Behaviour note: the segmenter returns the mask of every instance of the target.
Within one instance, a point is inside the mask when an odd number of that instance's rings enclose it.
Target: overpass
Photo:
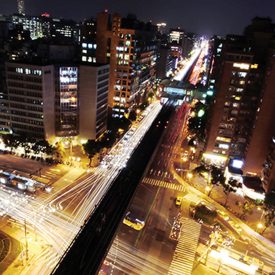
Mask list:
[[[174,107],[172,101],[168,101],[163,107],[161,111],[152,124],[150,128],[128,162],[126,167],[120,173],[108,191],[103,198],[100,204],[96,209],[91,217],[87,219],[82,228],[51,274],[71,275],[69,274],[96,274],[100,265],[106,254],[111,243],[117,228],[122,218],[124,217],[126,209],[135,191],[147,165],[164,130],[166,123],[170,116]]]
[[[197,61],[200,55],[202,50],[201,48],[196,48],[198,49],[193,50],[193,53],[189,60],[188,60],[180,71],[171,79],[167,79],[163,80],[160,84],[163,88],[162,93],[162,97],[165,98],[169,98],[174,99],[183,100],[186,95],[187,95],[186,88],[186,81],[191,73],[193,68]]]

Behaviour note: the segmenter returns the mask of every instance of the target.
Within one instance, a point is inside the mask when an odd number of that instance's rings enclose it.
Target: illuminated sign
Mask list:
[[[251,69],[257,69],[258,68],[258,64],[252,64],[251,67]]]
[[[233,63],[233,67],[243,69],[245,70],[249,70],[250,66],[250,64],[248,63]]]
[[[186,91],[183,89],[171,87],[165,87],[164,90],[166,92],[169,94],[184,95],[186,94]]]
[[[230,166],[238,169],[242,169],[243,165],[244,165],[244,161],[239,159],[231,159],[230,162]]]

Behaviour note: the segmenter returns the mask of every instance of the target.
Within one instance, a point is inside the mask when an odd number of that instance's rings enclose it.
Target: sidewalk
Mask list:
[[[229,193],[227,202],[226,209],[239,218],[243,215],[242,207],[237,204],[239,203],[243,204],[245,202],[245,198],[241,196],[236,193]],[[258,230],[257,225],[260,223],[264,224],[263,211],[261,208],[255,207],[250,214],[246,214],[245,219],[240,219],[248,226],[255,231],[259,233]],[[218,203],[222,205],[226,202],[226,196],[221,186],[217,186],[213,188],[210,197]],[[199,176],[195,174],[191,181],[191,185],[198,190],[205,194],[206,181]],[[263,235],[266,238],[274,242],[275,243],[275,226],[271,226],[267,228]]]
[[[25,235],[24,226],[25,225],[11,222],[2,226],[1,230],[15,239],[21,242],[21,252],[11,265],[7,268],[3,274],[5,275],[24,274],[28,274],[28,270],[34,260],[41,255],[52,248],[45,242],[45,240],[38,235],[37,232],[33,232],[28,225],[27,232],[28,254],[28,261],[26,261],[26,240]],[[53,184],[54,187],[52,196],[68,186],[73,183],[87,171],[81,168],[80,168],[73,168]]]

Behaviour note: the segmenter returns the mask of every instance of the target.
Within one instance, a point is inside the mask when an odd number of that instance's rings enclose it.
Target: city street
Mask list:
[[[100,166],[91,173],[77,180],[85,171],[79,168],[74,168],[58,180],[54,185],[54,192],[46,196],[40,196],[34,197],[18,192],[10,190],[5,188],[0,190],[0,199],[4,205],[6,215],[17,221],[24,229],[24,223],[29,237],[24,237],[24,230],[20,233],[8,227],[2,229],[8,234],[14,237],[20,241],[24,240],[22,253],[25,257],[28,264],[24,266],[20,265],[15,261],[13,265],[8,268],[4,274],[14,274],[15,270],[23,274],[28,274],[32,272],[39,274],[49,274],[73,239],[86,219],[91,215],[101,199],[113,181],[126,164],[133,151],[145,134],[162,107],[157,101],[147,108],[147,115],[141,121],[138,128],[134,126],[130,129],[127,135],[120,141],[117,144],[103,160]],[[21,254],[16,261],[20,262],[23,256]]]

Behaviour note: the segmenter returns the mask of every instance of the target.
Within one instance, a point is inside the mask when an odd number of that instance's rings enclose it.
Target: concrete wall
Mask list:
[[[48,140],[54,137],[55,135],[55,69],[53,65],[48,65],[50,66],[44,66],[42,71],[43,75],[42,77],[43,93],[43,118],[44,126],[45,138]]]
[[[96,139],[96,112],[97,90],[97,77],[98,71],[100,67],[94,67],[90,66],[80,65],[79,70],[79,137],[82,139]]]
[[[271,63],[269,67],[266,75],[262,97],[262,101],[256,120],[249,147],[248,148],[244,170],[247,172],[251,172],[260,175],[262,170],[264,161],[268,153],[269,146],[274,132],[273,130],[275,125],[274,119],[275,117],[275,89],[274,91],[275,83],[275,57],[272,57]]]

